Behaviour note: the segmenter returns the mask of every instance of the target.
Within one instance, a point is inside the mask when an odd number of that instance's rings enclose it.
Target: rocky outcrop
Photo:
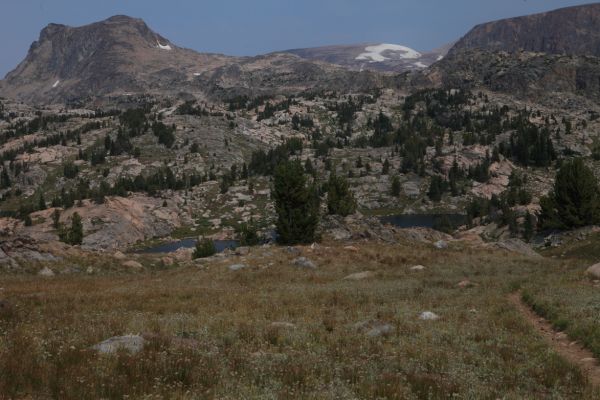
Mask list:
[[[464,50],[479,49],[497,51],[517,52],[522,51],[555,54],[600,56],[600,4],[596,3],[587,5],[564,8],[548,12],[486,23],[476,26],[455,44],[450,51],[450,54],[456,54]]]
[[[501,52],[485,49],[468,49],[455,52],[413,79],[413,84],[418,87],[437,87],[472,88],[485,87],[493,91],[508,93],[521,97],[527,97],[547,103],[552,101],[560,106],[560,93],[567,94],[569,98],[564,101],[572,101],[573,95],[580,95],[595,101],[600,100],[600,58],[591,56],[571,56],[529,52],[517,53]],[[572,104],[570,108],[576,108],[577,104]],[[554,94],[548,99],[548,93]]]

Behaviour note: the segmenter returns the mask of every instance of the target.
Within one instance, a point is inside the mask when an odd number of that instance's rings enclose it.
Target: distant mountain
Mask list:
[[[580,55],[600,56],[600,3],[564,8],[549,12],[501,20],[482,24],[475,27],[454,45],[450,52],[455,53],[466,50],[478,49],[482,50],[515,52],[519,51],[540,52],[551,54]]]
[[[353,70],[370,70],[384,72],[401,72],[421,70],[442,59],[446,54],[451,44],[425,54],[405,46],[396,44],[357,44],[355,45],[341,45],[287,50],[283,52],[296,55],[307,60],[326,62]]]
[[[80,27],[51,24],[42,30],[39,39],[32,44],[26,57],[17,68],[8,74],[0,87],[2,94],[24,100],[48,102],[73,97],[95,96],[105,94],[150,91],[158,87],[177,86],[177,83],[190,80],[194,75],[225,64],[230,58],[222,55],[202,54],[176,46],[167,39],[152,31],[142,20],[124,16],[115,16],[103,21]]]
[[[363,89],[379,87],[385,78],[366,72],[362,73],[350,71],[344,68],[322,62],[309,60],[290,54],[273,54],[255,57],[232,57],[215,54],[204,54],[177,46],[167,39],[149,28],[142,20],[124,16],[115,16],[103,21],[80,27],[51,24],[43,29],[38,40],[33,43],[25,59],[0,82],[0,95],[36,103],[86,102],[108,96],[128,96],[132,94],[165,94],[169,95],[191,94],[219,96],[251,95],[303,90],[314,88],[339,90],[357,88]],[[387,50],[376,50],[364,57],[388,57]]]

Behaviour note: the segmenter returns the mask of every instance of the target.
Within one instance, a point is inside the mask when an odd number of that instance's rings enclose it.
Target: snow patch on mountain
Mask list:
[[[55,88],[59,85],[60,81],[61,80],[57,80],[52,86],[52,88]]]
[[[172,48],[169,44],[165,45],[162,45],[158,40],[157,42],[157,46],[159,49],[166,50],[172,50]]]
[[[415,62],[413,65],[419,68],[427,68],[428,66],[422,62],[418,61],[420,62]]]
[[[378,44],[380,45],[367,46],[364,53],[359,54],[356,58],[356,60],[366,60],[372,63],[375,62],[382,62],[391,59],[388,52],[394,52],[394,59],[416,59],[421,58],[422,54],[413,49],[405,46],[392,44]]]

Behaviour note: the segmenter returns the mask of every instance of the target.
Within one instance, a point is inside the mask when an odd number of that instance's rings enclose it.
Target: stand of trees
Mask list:
[[[600,195],[598,182],[590,168],[585,165],[582,159],[575,159],[563,163],[556,175],[556,180],[552,191],[546,196],[541,199],[540,204],[542,208],[539,220],[541,229],[570,229],[600,223]]]

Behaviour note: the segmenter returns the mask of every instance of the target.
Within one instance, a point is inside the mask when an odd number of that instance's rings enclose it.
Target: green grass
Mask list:
[[[571,339],[578,341],[600,358],[600,287],[596,285],[584,274],[585,268],[581,263],[570,261],[564,263],[560,268],[560,272],[547,276],[542,275],[532,279],[524,285],[523,300],[533,308],[537,314],[546,318],[553,324],[555,328],[568,334]]]

